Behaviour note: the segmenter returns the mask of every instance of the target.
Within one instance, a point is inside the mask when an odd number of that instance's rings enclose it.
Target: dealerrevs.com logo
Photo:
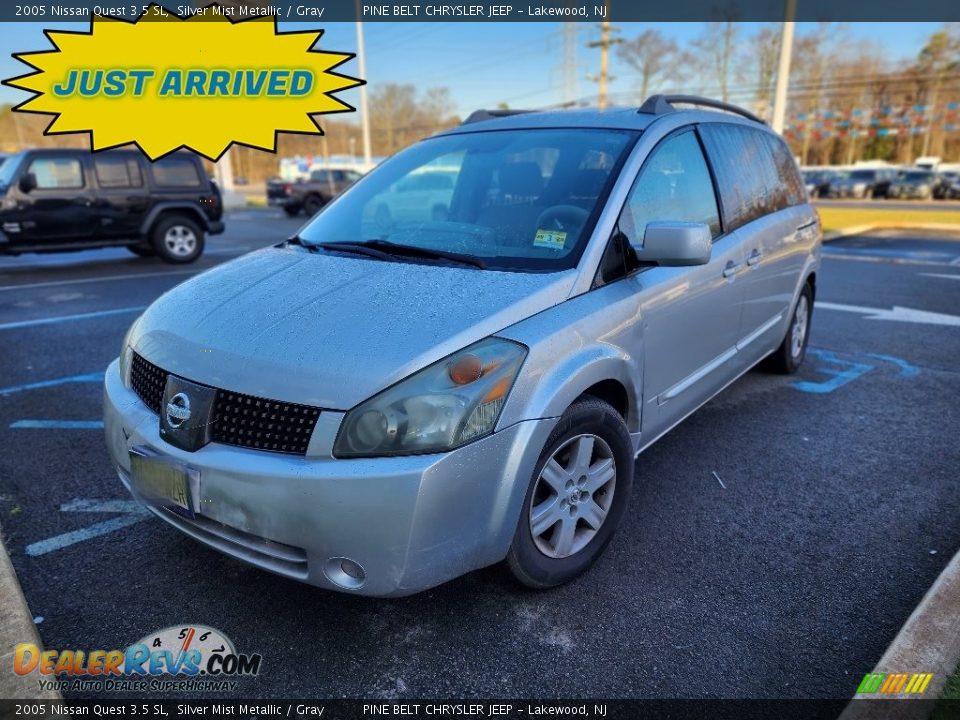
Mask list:
[[[20,676],[37,673],[40,687],[47,690],[145,692],[234,691],[238,686],[237,678],[257,675],[260,671],[262,655],[237,653],[232,641],[218,630],[202,625],[172,626],[146,636],[124,650],[41,650],[36,644],[20,644],[15,647],[14,670]]]

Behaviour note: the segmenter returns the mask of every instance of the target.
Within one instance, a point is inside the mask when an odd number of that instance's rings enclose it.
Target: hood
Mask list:
[[[298,247],[267,248],[220,266],[187,281],[162,296],[143,313],[130,336],[135,351],[163,369],[193,381],[256,396],[344,411],[436,360],[565,300],[576,277],[576,269],[555,273],[517,273],[377,260],[313,253]]]

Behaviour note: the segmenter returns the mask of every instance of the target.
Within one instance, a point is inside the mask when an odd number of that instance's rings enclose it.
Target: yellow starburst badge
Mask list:
[[[234,23],[213,6],[184,20],[157,5],[151,5],[135,22],[95,16],[88,32],[44,31],[55,49],[13,55],[35,71],[3,82],[35,94],[16,107],[17,111],[55,115],[45,134],[89,133],[94,151],[135,142],[151,160],[184,147],[215,161],[234,143],[275,151],[277,132],[323,134],[313,115],[351,111],[355,109],[332,94],[364,82],[333,71],[355,55],[313,49],[323,32],[278,32],[274,19],[260,18]]]

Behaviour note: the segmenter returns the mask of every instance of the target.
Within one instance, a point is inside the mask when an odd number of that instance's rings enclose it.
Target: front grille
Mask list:
[[[130,379],[133,390],[149,408],[159,415],[162,404],[168,373],[160,368],[147,361],[138,354],[134,353],[131,365]]]
[[[214,419],[212,429],[212,441],[257,449],[300,454],[305,454],[311,435],[320,413],[319,409],[309,406],[273,401],[223,390],[219,390],[214,405]]]
[[[278,401],[217,389],[214,402],[211,426],[211,441],[261,450],[304,455],[321,410],[315,407]],[[131,368],[131,385],[138,397],[156,414],[160,415],[168,373],[134,352]]]

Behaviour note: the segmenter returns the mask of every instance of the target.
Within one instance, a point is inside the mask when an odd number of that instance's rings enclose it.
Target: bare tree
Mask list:
[[[763,25],[750,39],[748,45],[752,66],[750,74],[750,79],[757,84],[754,99],[756,113],[761,117],[766,116],[772,104],[775,79],[778,68],[781,30],[775,25]]]
[[[658,30],[651,29],[643,32],[636,37],[621,44],[618,49],[618,57],[637,72],[639,79],[640,100],[646,99],[652,90],[661,89],[665,81],[675,84],[681,81],[683,76],[682,69],[686,57],[674,40],[668,39]]]
[[[371,130],[376,150],[381,154],[391,154],[435,131],[456,124],[457,120],[452,114],[453,104],[447,88],[432,88],[420,95],[414,85],[388,83],[376,87],[371,92],[369,105]]]
[[[735,58],[739,28],[735,22],[729,21],[706,23],[702,34],[692,44],[698,56],[702,72],[706,75],[711,76],[715,82],[721,100],[725,102],[729,101],[729,94],[732,72],[735,65]]]
[[[926,124],[921,155],[929,155],[934,122],[941,89],[946,75],[960,68],[960,35],[956,31],[955,24],[948,24],[931,36],[919,55],[917,66],[919,73],[926,81],[919,90],[926,104]]]

